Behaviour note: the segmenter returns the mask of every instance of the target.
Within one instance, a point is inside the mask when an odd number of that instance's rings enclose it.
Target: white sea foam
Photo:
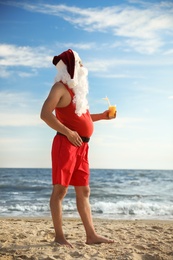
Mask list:
[[[123,201],[118,201],[117,203],[107,202],[98,202],[93,204],[92,207],[93,212],[97,213],[97,212],[104,216],[105,217],[113,217],[117,218],[121,216],[140,218],[160,217],[158,218],[166,217],[173,218],[173,205],[171,204],[166,204],[153,202],[143,202],[137,201],[139,202]]]
[[[120,170],[97,170],[93,169],[91,172],[91,195],[90,200],[92,212],[94,217],[118,219],[122,218],[131,219],[148,219],[152,218],[159,219],[173,219],[173,188],[172,171]],[[50,215],[49,202],[52,187],[51,182],[51,169],[0,169],[0,188],[1,192],[0,209],[0,216],[41,216]],[[63,203],[63,208],[64,216],[69,216],[74,217],[78,216],[76,206],[75,192],[73,188],[69,187],[68,193]]]

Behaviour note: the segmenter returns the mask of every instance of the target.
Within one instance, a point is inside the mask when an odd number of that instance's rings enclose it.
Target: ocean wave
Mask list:
[[[171,204],[167,204],[165,205],[161,203],[142,202],[138,201],[139,202],[125,201],[120,201],[116,203],[108,202],[98,202],[93,204],[92,207],[92,211],[96,213],[99,213],[105,215],[109,217],[109,215],[120,216],[131,216],[144,217],[148,218],[150,216],[157,217],[166,216],[170,218],[173,218],[173,205]]]
[[[92,212],[94,217],[108,218],[112,218],[116,219],[121,218],[147,218],[173,219],[173,182],[172,177],[173,171],[143,170],[127,170],[91,169],[91,181],[90,185],[91,189],[91,195],[90,199]],[[41,216],[50,215],[49,200],[52,188],[51,181],[51,169],[4,169],[0,168],[0,188],[1,192],[0,209],[0,216]],[[67,195],[63,202],[63,211],[65,216],[76,216],[77,211],[76,206],[75,192],[73,187],[69,187]]]
[[[124,217],[145,218],[147,219],[152,217],[159,218],[163,218],[167,217],[167,219],[173,219],[173,205],[171,204],[163,205],[165,204],[160,203],[142,202],[120,201],[116,203],[99,201],[100,202],[91,202],[91,207],[93,215],[94,216],[106,218],[112,218],[116,219],[121,217],[124,218]],[[1,215],[9,215],[13,214],[15,216],[33,216],[42,215],[44,216],[50,214],[49,204],[47,200],[46,204],[43,200],[43,202],[39,202],[34,204],[30,203],[15,203],[12,205],[8,205],[0,206]],[[76,216],[77,211],[76,207],[75,200],[70,200],[63,205],[63,209],[64,215],[72,214],[70,216]]]

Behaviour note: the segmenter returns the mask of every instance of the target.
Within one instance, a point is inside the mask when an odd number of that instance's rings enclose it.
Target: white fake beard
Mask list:
[[[86,97],[88,93],[88,81],[87,79],[88,71],[87,69],[83,67],[79,67],[77,70],[77,73],[75,73],[74,81],[78,83],[74,85],[76,86],[68,87],[72,88],[73,91],[75,95],[73,101],[76,105],[76,109],[75,113],[79,115],[77,116],[81,116],[84,112],[85,114],[88,108],[89,108],[87,99]]]
[[[74,96],[73,101],[76,105],[76,108],[75,113],[79,116],[86,113],[87,109],[89,108],[87,99],[86,97],[88,93],[88,81],[87,77],[88,73],[88,70],[82,66],[83,67],[77,65],[75,68],[75,72],[74,79],[71,79],[71,78],[66,68],[62,68],[59,72],[55,79],[55,82],[61,81],[65,84],[67,84],[70,89],[72,89],[75,95]]]

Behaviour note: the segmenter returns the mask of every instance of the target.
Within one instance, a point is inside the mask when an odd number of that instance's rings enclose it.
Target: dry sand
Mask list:
[[[0,260],[23,259],[36,259],[40,260],[47,259],[45,260],[60,259],[66,260],[77,259],[81,260],[85,259],[98,260],[107,259],[111,260],[115,259],[120,260],[128,260],[132,259],[137,260],[173,260],[173,221],[143,220],[125,221],[127,220],[106,220],[94,219],[95,226],[98,233],[105,236],[115,239],[115,244],[108,244],[94,245],[90,246],[85,244],[85,233],[82,225],[80,219],[65,219],[63,224],[65,233],[70,243],[73,243],[73,249],[58,245],[53,242],[54,238],[54,231],[51,219],[49,218],[10,218],[0,218]]]

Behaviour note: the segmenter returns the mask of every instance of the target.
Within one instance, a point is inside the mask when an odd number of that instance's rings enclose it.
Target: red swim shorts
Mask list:
[[[89,175],[88,150],[88,143],[84,143],[79,147],[77,147],[71,144],[67,137],[62,135],[56,135],[54,138],[52,146],[52,181],[53,185],[58,184],[65,186],[71,185],[76,186],[87,186],[89,183]]]

